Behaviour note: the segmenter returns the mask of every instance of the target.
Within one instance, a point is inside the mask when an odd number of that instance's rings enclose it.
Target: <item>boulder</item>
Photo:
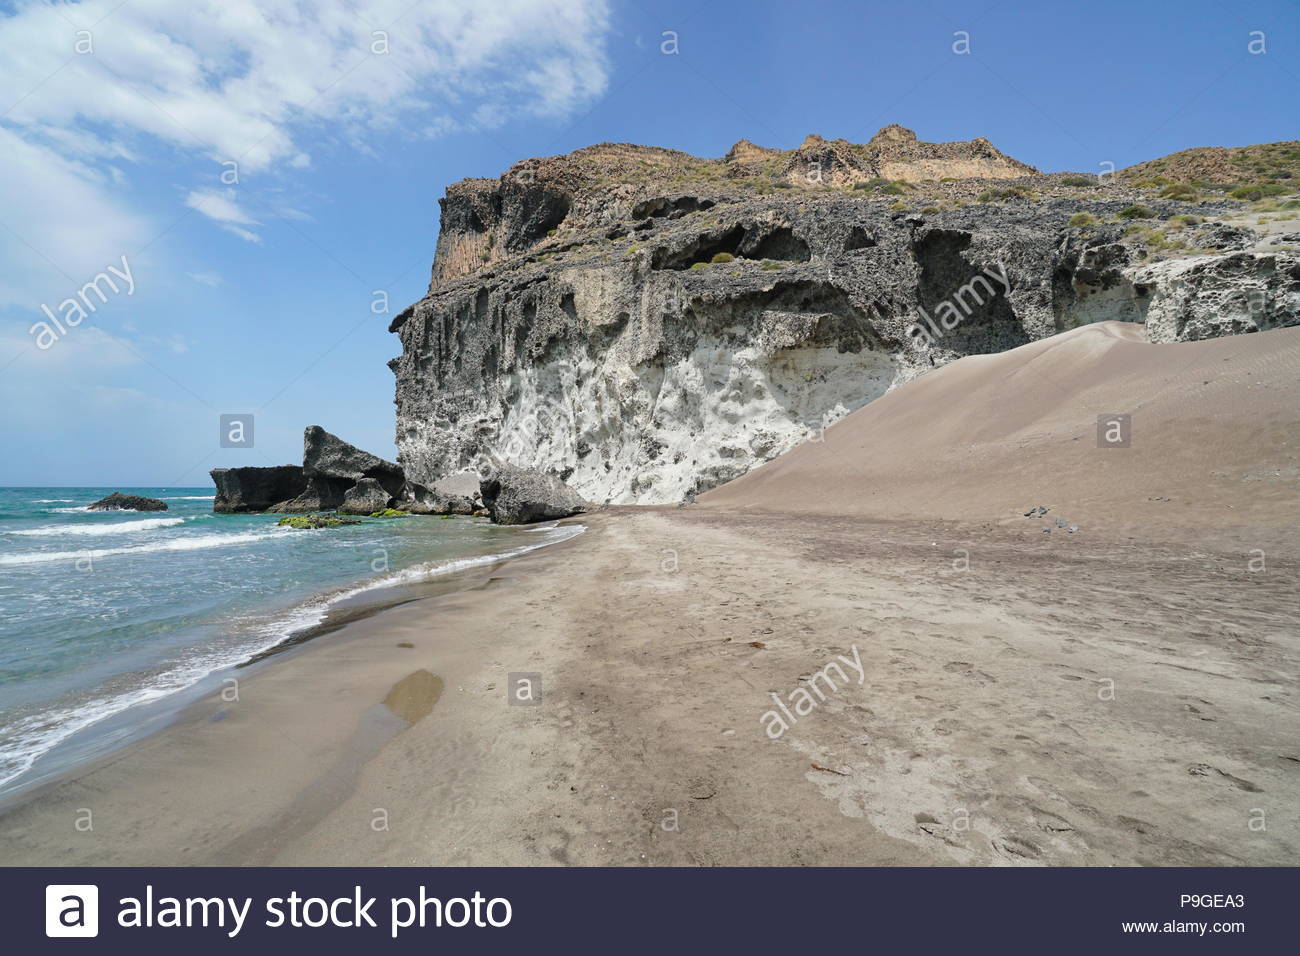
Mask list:
[[[296,464],[271,467],[246,467],[213,469],[210,474],[217,489],[212,511],[219,513],[237,513],[264,512],[275,504],[302,494],[306,484],[302,468]]]
[[[443,492],[436,487],[432,489],[407,481],[397,499],[396,507],[411,514],[440,515],[472,515],[479,506],[471,495]]]
[[[375,478],[363,478],[345,492],[342,502],[338,507],[339,512],[347,514],[369,515],[387,509],[392,498],[387,491]]]
[[[168,505],[164,502],[157,499],[134,495],[125,495],[117,491],[108,496],[88,506],[87,510],[100,511],[128,510],[135,511],[168,511]]]
[[[374,480],[382,487],[389,499],[398,496],[404,482],[403,472],[400,466],[364,451],[328,432],[318,425],[311,425],[304,430],[304,455],[302,471],[305,477],[305,488],[290,500],[282,499],[268,510],[279,512],[304,513],[333,510],[341,508],[350,489],[364,479]],[[386,505],[382,504],[373,510],[382,510]]]
[[[351,483],[320,476],[313,476],[305,479],[304,487],[296,497],[269,506],[266,510],[278,513],[306,513],[335,510],[342,505],[347,490],[351,487]]]
[[[405,480],[401,466],[364,451],[317,426],[306,427],[304,434],[304,473],[308,478],[317,477],[327,478],[337,482],[345,482],[347,488],[365,478],[374,479],[387,491],[390,497],[398,495]]]
[[[480,484],[484,504],[494,524],[515,525],[562,518],[577,514],[587,509],[588,504],[559,478],[536,471],[502,465]]]

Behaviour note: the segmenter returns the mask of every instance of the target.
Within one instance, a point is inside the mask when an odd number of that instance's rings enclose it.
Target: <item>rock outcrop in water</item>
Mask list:
[[[255,513],[268,511],[277,503],[301,495],[307,486],[301,465],[284,465],[269,467],[214,468],[210,473],[216,488],[213,510],[218,513]]]
[[[168,511],[168,505],[161,500],[137,495],[125,495],[117,491],[86,507],[92,511],[113,511],[120,510],[143,511]]]
[[[1186,229],[1186,243],[1216,242],[1212,222],[1240,204],[1163,198],[1119,178],[1039,173],[981,141],[924,144],[902,127],[887,127],[865,146],[810,137],[797,150],[770,150],[742,140],[720,161],[652,147],[603,144],[562,156],[518,162],[499,179],[468,179],[447,189],[429,293],[391,322],[403,349],[395,361],[398,455],[410,483],[429,488],[446,476],[508,463],[559,477],[589,501],[674,502],[737,477],[910,378],[962,356],[1001,351],[1096,320],[1144,321],[1153,340],[1170,341],[1296,323],[1299,282],[1294,251],[1253,248],[1198,254],[1187,268],[1152,261],[1166,254],[1155,243]],[[1216,303],[1262,301],[1252,325],[1197,304],[1199,291],[1214,289]]]
[[[399,466],[366,452],[328,432],[317,424],[305,428],[303,472],[306,480],[306,488],[291,500],[282,501],[269,510],[280,512],[310,512],[340,509],[350,490],[365,480],[373,481],[387,496],[384,502],[366,511],[382,510],[400,492],[405,480],[402,470]],[[371,500],[378,496],[366,485],[366,493]]]
[[[297,514],[336,511],[346,514],[370,515],[393,507],[412,514],[477,514],[480,509],[478,476],[459,476],[426,487],[406,480],[401,467],[360,449],[315,425],[305,428],[303,466],[251,467],[216,469],[210,473],[217,489],[213,511],[227,513],[267,512]]]
[[[337,515],[313,513],[314,514],[290,515],[282,518],[276,522],[277,526],[291,528],[297,530],[312,530],[360,524],[355,519],[344,518]]]

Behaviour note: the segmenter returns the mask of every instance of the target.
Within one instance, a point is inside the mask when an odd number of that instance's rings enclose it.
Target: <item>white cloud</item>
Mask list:
[[[114,190],[112,178],[81,162],[61,156],[55,149],[28,141],[0,125],[0,263],[0,306],[18,304],[35,312],[43,299],[64,296],[68,287],[77,288],[99,271],[147,243],[153,234],[146,218],[137,214]]]
[[[188,272],[187,276],[194,281],[200,284],[215,288],[222,284],[223,280],[220,274],[213,272]]]
[[[224,193],[214,190],[196,190],[190,192],[186,199],[186,204],[218,222],[236,223],[247,225],[257,225],[256,220],[243,210],[233,198],[233,192]]]
[[[218,223],[226,230],[248,241],[261,243],[260,236],[245,226],[259,225],[258,221],[240,207],[233,197],[233,190],[220,191],[208,189],[191,191],[186,198],[186,205]]]
[[[224,230],[248,242],[259,244],[262,242],[260,235],[252,231],[237,225],[226,223],[221,225]]]
[[[40,294],[29,280],[32,266],[50,272],[41,252],[74,277],[147,244],[174,219],[164,211],[154,223],[134,212],[124,192],[148,176],[134,175],[139,164],[183,157],[211,160],[213,183],[228,162],[238,163],[239,172],[288,172],[309,167],[318,148],[301,140],[331,136],[357,150],[376,151],[376,136],[421,137],[504,122],[518,116],[565,116],[605,91],[608,75],[603,45],[608,26],[607,0],[222,0],[88,0],[72,3],[26,0],[0,22],[0,182],[0,223],[23,235],[21,240],[0,228],[0,259],[8,263],[0,284],[0,305],[29,302]],[[196,183],[185,201],[232,233],[256,242],[255,217],[226,197]],[[78,43],[86,30],[94,51],[79,55]]]
[[[310,160],[293,139],[304,122],[330,121],[361,129],[398,127],[421,108],[458,106],[465,117],[484,102],[512,114],[560,114],[603,92],[607,78],[602,39],[607,26],[606,0],[420,0],[305,0],[292,4],[277,0],[130,0],[89,0],[71,4],[27,3],[0,24],[0,72],[16,94],[39,87],[10,110],[6,120],[35,132],[40,128],[77,129],[90,124],[113,124],[113,141],[141,132],[254,170],[281,160],[298,167]],[[94,52],[78,56],[73,50],[78,28],[90,30]]]

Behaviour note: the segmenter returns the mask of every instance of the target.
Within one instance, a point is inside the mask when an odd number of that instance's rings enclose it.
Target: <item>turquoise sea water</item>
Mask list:
[[[571,537],[579,528],[504,529],[477,518],[411,517],[363,520],[358,526],[298,532],[276,527],[277,516],[212,514],[212,487],[204,488],[0,488],[0,792],[20,787],[77,759],[98,755],[131,733],[133,713],[145,714],[153,703],[192,688],[221,671],[319,626],[330,614],[384,597],[386,604],[427,593],[427,587],[450,574]],[[167,512],[88,512],[84,506],[116,490],[163,499]]]

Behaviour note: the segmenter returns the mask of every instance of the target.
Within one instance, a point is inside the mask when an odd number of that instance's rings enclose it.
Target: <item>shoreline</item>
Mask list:
[[[77,829],[75,820],[67,830],[93,839],[97,831],[93,793],[129,794],[124,801],[133,815],[150,816],[149,803],[137,801],[137,787],[155,794],[153,785],[142,783],[136,768],[158,766],[156,779],[167,779],[168,765],[183,764],[193,771],[195,747],[222,748],[222,742],[212,741],[207,730],[240,712],[246,702],[250,724],[273,723],[281,733],[291,725],[320,744],[313,756],[340,750],[344,755],[340,767],[327,772],[332,791],[345,779],[358,756],[367,756],[404,727],[376,711],[385,699],[409,716],[420,711],[428,688],[399,688],[399,679],[376,705],[350,710],[338,721],[330,707],[304,711],[284,704],[287,698],[264,693],[256,703],[248,700],[248,691],[299,683],[295,669],[321,670],[351,686],[355,679],[328,667],[330,660],[340,658],[359,664],[352,646],[381,637],[394,623],[386,617],[402,612],[419,612],[437,614],[440,605],[491,587],[517,563],[536,560],[583,537],[577,533],[570,538],[492,562],[460,570],[436,580],[449,585],[442,594],[401,600],[329,627],[323,621],[310,640],[285,639],[270,651],[225,669],[223,674],[251,668],[238,676],[240,700],[228,708],[216,689],[171,707],[165,722],[116,748],[64,769],[32,785],[0,795],[0,856],[15,866],[22,853],[10,843],[24,827],[23,818],[34,815],[40,828],[50,825],[55,833],[64,832],[71,803],[91,803],[88,830]],[[265,779],[292,778],[280,796],[295,796],[317,762],[283,750],[267,761]],[[56,854],[41,850],[30,865],[63,865]],[[169,854],[157,860],[162,866],[207,863]],[[396,659],[415,646],[410,642],[388,643]],[[560,521],[557,525],[584,525],[593,516],[586,515]],[[93,851],[82,865],[110,865]],[[132,852],[133,847],[114,843],[111,853]],[[354,717],[357,725],[353,734],[344,733],[345,725]],[[248,861],[237,854],[226,862],[236,865]],[[375,669],[386,673],[388,660]],[[227,810],[238,803],[222,800]],[[284,757],[293,767],[286,775]],[[75,817],[83,808],[70,808]],[[237,789],[253,783],[246,779]]]
[[[456,592],[390,608],[267,662],[241,682],[238,704],[204,699],[173,725],[0,812],[0,855],[15,864],[550,865],[865,864],[888,865],[1284,865],[1300,858],[1295,782],[1300,711],[1286,679],[1300,654],[1285,622],[1296,618],[1295,573],[1285,569],[1260,582],[1227,567],[1214,541],[1196,541],[1197,552],[1096,538],[1044,536],[1018,526],[725,511],[702,508],[615,508],[579,517],[586,534],[482,570]],[[836,658],[861,661],[862,671],[771,740],[761,717]],[[541,673],[540,706],[508,706],[507,674]],[[949,550],[961,545],[980,557],[969,574],[952,573]],[[1267,832],[1248,829],[1252,808],[1268,813]],[[80,808],[93,814],[93,832],[75,829]],[[1118,682],[1114,701],[1098,699],[1102,680]]]
[[[415,562],[407,567],[304,594],[288,605],[277,602],[263,608],[261,614],[269,644],[252,641],[248,648],[235,650],[228,660],[183,684],[151,697],[149,684],[134,689],[142,697],[59,736],[56,742],[37,755],[26,769],[0,784],[0,811],[23,801],[29,793],[79,774],[82,768],[169,727],[197,701],[221,688],[224,682],[250,674],[248,669],[392,608],[457,591],[478,570],[579,536],[583,530],[579,521],[571,537],[517,545],[495,553]],[[545,522],[532,530],[544,532],[555,529],[558,522]],[[283,633],[273,634],[271,627],[284,627]]]

